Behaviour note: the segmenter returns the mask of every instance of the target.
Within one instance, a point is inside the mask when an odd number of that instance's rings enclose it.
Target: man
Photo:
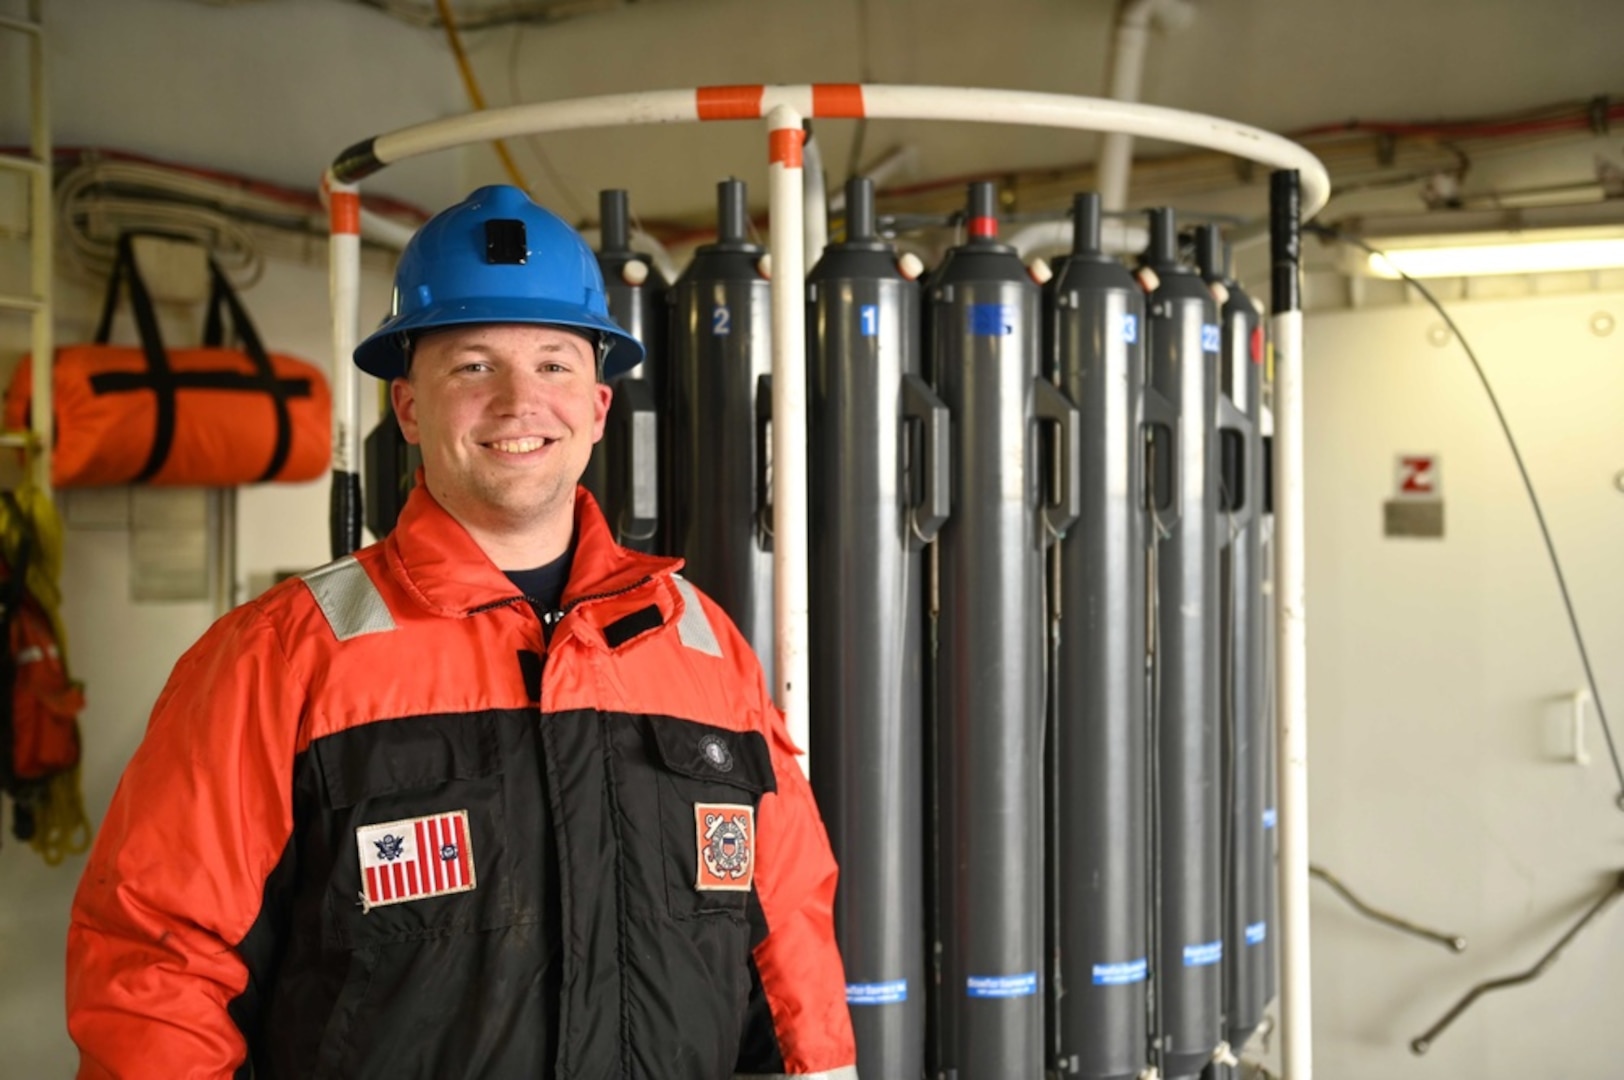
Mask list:
[[[355,351],[360,368],[388,380],[402,431],[424,454],[419,483],[388,539],[277,588],[222,618],[179,662],[115,796],[76,898],[69,938],[69,1029],[82,1051],[81,1077],[527,1077],[713,1080],[739,1074],[853,1079],[855,1055],[830,914],[837,873],[807,785],[749,647],[720,609],[675,574],[680,563],[618,548],[579,478],[604,427],[611,377],[641,360],[641,347],[608,318],[595,259],[571,228],[511,187],[487,187],[428,222],[402,253],[391,317]]]

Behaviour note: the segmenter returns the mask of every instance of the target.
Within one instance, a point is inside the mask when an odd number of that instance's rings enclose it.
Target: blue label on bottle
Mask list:
[[[1036,971],[1023,974],[1004,976],[967,976],[967,995],[972,998],[1002,998],[1032,996],[1038,993],[1038,977]]]
[[[1005,336],[1013,333],[1015,320],[1015,308],[1009,304],[968,304],[968,313],[970,333],[976,336]]]
[[[1218,324],[1203,324],[1201,328],[1201,347],[1203,352],[1217,353],[1221,351],[1221,332]]]
[[[859,332],[861,336],[878,336],[878,306],[873,304],[859,305]]]
[[[1092,968],[1092,983],[1097,986],[1122,985],[1143,982],[1148,976],[1148,964],[1146,959],[1142,958],[1134,961],[1121,963],[1095,964]]]
[[[1121,316],[1120,335],[1122,341],[1129,344],[1138,343],[1138,320],[1136,315],[1128,313]]]
[[[1276,826],[1277,818],[1277,813],[1275,808],[1268,808],[1263,811],[1262,818],[1262,824],[1264,829],[1271,829]]]
[[[885,982],[871,983],[848,983],[846,988],[848,1005],[879,1005],[903,1002],[907,1000],[907,981],[904,979]]]
[[[1262,921],[1249,925],[1245,929],[1245,940],[1247,945],[1257,945],[1263,943],[1267,936],[1267,923]]]
[[[1210,943],[1190,945],[1185,946],[1183,950],[1183,962],[1186,967],[1213,965],[1221,962],[1223,954],[1223,944],[1221,939]]]

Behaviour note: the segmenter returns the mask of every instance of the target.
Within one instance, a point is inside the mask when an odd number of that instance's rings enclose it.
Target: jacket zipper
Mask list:
[[[580,597],[561,607],[542,614],[541,619],[545,628],[550,631],[569,613],[583,604],[617,597],[636,590],[652,582],[654,576],[650,574],[627,586],[617,589]],[[523,601],[535,605],[533,599],[523,594],[490,602],[469,610],[464,617],[470,617]]]

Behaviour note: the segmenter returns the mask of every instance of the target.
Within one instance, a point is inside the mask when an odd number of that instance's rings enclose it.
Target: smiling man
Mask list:
[[[595,259],[575,231],[512,187],[486,187],[428,222],[401,256],[392,314],[355,352],[361,369],[388,380],[401,431],[422,449],[423,471],[394,531],[384,541],[285,584],[225,616],[179,662],[114,798],[77,894],[69,938],[69,1029],[81,1049],[80,1077],[513,1077],[721,1080],[733,1075],[853,1079],[855,1054],[831,915],[836,871],[814,803],[751,650],[724,613],[677,574],[680,562],[620,549],[579,480],[608,413],[611,379],[642,360],[642,348],[609,319]]]
[[[406,440],[422,447],[427,488],[438,504],[457,519],[499,567],[516,569],[535,566],[563,554],[574,531],[576,485],[584,471],[593,445],[601,437],[612,391],[597,376],[598,360],[593,342],[574,330],[542,325],[474,324],[427,333],[414,343],[408,377],[393,380],[390,395]]]

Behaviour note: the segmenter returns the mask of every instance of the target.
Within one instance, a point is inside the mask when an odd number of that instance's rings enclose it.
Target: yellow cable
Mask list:
[[[71,672],[66,631],[60,610],[61,596],[60,582],[64,550],[63,525],[52,500],[43,488],[26,480],[12,491],[14,503],[0,504],[0,536],[19,543],[0,545],[5,548],[20,547],[20,535],[31,532],[34,550],[28,565],[24,588],[49,621],[64,671]],[[41,789],[30,785],[24,797],[34,816],[35,830],[29,844],[51,867],[60,864],[67,856],[85,853],[90,846],[92,829],[84,808],[80,766],[76,763],[73,767],[48,777]]]
[[[84,809],[79,764],[54,776],[47,781],[46,797],[32,807],[35,817],[35,831],[30,844],[49,866],[59,865],[67,856],[83,854],[90,846],[92,830]]]
[[[436,0],[436,5],[449,43],[461,75],[469,100],[476,110],[485,111],[486,104],[463,48],[450,5],[449,0]],[[512,182],[528,193],[531,189],[507,149],[504,140],[496,139],[492,144]]]

